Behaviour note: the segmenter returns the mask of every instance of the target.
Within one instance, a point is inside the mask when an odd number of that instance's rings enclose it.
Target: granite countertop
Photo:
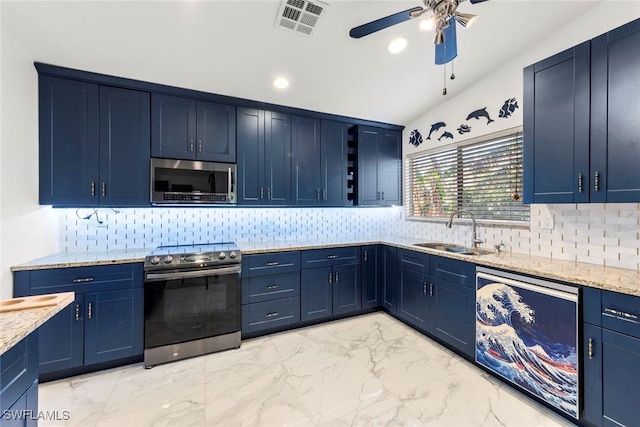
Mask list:
[[[12,311],[0,313],[0,356],[10,349],[52,317],[74,301],[75,297],[73,292],[69,292],[69,297],[62,300],[57,305],[44,307]]]
[[[632,295],[640,296],[640,271],[595,265],[508,252],[494,253],[473,256],[459,254],[415,246],[418,242],[415,238],[395,236],[373,236],[369,237],[319,241],[305,241],[237,242],[243,255],[262,253],[342,247],[357,245],[385,244],[421,252],[472,262],[482,266],[499,268],[515,272],[533,275],[548,279],[555,280]],[[11,271],[57,268],[137,262],[143,262],[145,256],[153,249],[130,249],[88,253],[84,254],[62,253],[40,258],[30,262],[12,267]]]

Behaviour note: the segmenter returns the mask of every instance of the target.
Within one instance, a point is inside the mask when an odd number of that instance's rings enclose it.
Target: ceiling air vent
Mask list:
[[[321,15],[328,4],[319,1],[295,0],[284,0],[281,5],[278,14],[276,24],[280,27],[293,30],[304,34],[311,35]]]

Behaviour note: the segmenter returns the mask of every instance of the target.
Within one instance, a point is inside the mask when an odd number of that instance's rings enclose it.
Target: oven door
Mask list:
[[[149,272],[145,273],[145,302],[144,306],[145,336],[145,348],[150,348],[202,339],[239,331],[241,327],[241,267],[236,265],[229,267],[221,267],[212,269],[191,271]]]

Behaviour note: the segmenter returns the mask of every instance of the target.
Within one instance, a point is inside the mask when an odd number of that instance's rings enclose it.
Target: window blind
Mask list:
[[[407,158],[407,214],[411,217],[448,217],[455,209],[468,209],[479,219],[502,221],[529,221],[529,206],[522,203],[522,134],[517,132],[495,137],[491,136],[462,145],[414,155]]]

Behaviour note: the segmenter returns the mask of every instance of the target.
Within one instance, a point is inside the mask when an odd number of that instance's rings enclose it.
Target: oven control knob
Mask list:
[[[157,256],[155,256],[150,259],[150,263],[154,265],[158,264],[160,262],[160,258]]]
[[[226,258],[226,253],[224,252],[220,252],[219,256],[219,260],[220,259],[222,260]]]
[[[173,261],[173,257],[170,255],[166,255],[168,256],[164,257],[164,260],[163,260],[165,264],[169,264]]]
[[[237,255],[236,255],[235,251],[232,251],[229,255],[232,259],[236,258]]]

